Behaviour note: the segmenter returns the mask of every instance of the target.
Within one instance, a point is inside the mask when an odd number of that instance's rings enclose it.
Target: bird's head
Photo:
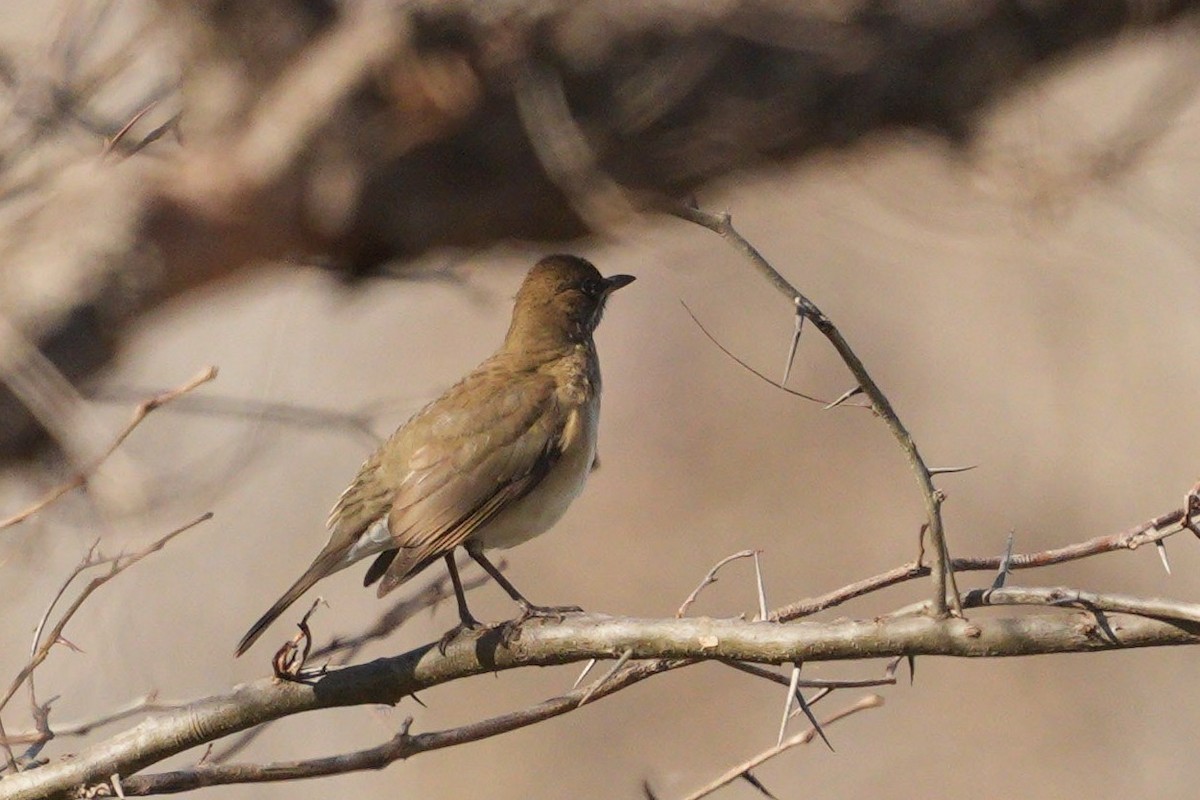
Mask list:
[[[512,322],[505,342],[511,346],[555,345],[586,341],[590,338],[600,321],[608,296],[614,291],[634,281],[634,276],[617,274],[606,278],[587,260],[572,255],[550,255],[540,260],[529,272],[516,296]]]

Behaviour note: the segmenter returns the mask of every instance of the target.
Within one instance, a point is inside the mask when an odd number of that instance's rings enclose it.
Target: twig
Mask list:
[[[96,564],[109,563],[109,571],[92,579],[84,588],[55,624],[37,648],[27,664],[20,670],[5,693],[0,699],[0,710],[4,707],[24,682],[45,659],[53,647],[59,640],[67,624],[94,591],[146,557],[162,549],[174,538],[213,517],[212,512],[207,512],[158,539],[142,550],[127,556],[102,560]]]
[[[1100,554],[1133,549],[1182,532],[1183,510],[1176,509],[1121,532],[1039,552],[1012,555],[1008,560],[1008,569],[1013,570],[1035,568],[1077,560]],[[797,601],[774,611],[770,618],[782,621],[792,621],[835,607],[858,597],[929,574],[929,568],[915,561],[888,571],[850,584],[822,595]],[[953,567],[956,572],[998,570],[1005,557],[954,558]]]
[[[961,614],[959,594],[953,574],[941,513],[943,496],[935,487],[930,473],[912,437],[897,415],[888,399],[834,324],[817,306],[790,283],[735,229],[728,213],[713,214],[688,206],[678,206],[673,210],[676,216],[704,227],[718,234],[748,259],[766,280],[794,305],[798,313],[809,319],[832,344],[870,401],[873,409],[883,419],[905,453],[917,478],[925,503],[930,538],[934,545],[933,591],[933,613],[940,617],[948,614],[947,595],[949,591],[955,612]]]
[[[377,446],[383,440],[370,423],[377,412],[373,404],[348,412],[315,408],[284,402],[263,401],[255,399],[209,393],[182,398],[172,406],[171,412],[176,414],[248,419],[304,429],[318,427],[344,431],[360,438],[364,443]],[[107,388],[89,398],[94,402],[125,402],[131,396],[145,395],[139,388]]]
[[[687,795],[683,800],[698,800],[737,780],[745,774],[765,762],[799,745],[810,743],[816,734],[816,730],[811,728],[768,749],[732,768],[706,785]],[[883,706],[883,698],[877,695],[868,695],[846,708],[832,715],[822,722],[828,725],[861,711]]]
[[[1156,598],[1143,598],[1129,595],[1091,592],[1059,587],[1009,587],[1000,589],[975,589],[964,595],[964,603],[970,607],[1022,605],[1069,607],[1080,607],[1093,612],[1124,613],[1165,620],[1169,620],[1200,624],[1200,604]]]
[[[110,712],[93,718],[56,724],[51,734],[53,738],[84,736],[101,727],[146,713],[173,711],[187,704],[182,701],[159,701],[153,692],[134,700]],[[11,745],[40,744],[47,740],[46,732],[41,730],[33,730],[11,734],[6,741]]]
[[[793,389],[775,381],[739,357],[723,345],[702,323],[686,302],[681,301],[681,305],[704,335],[727,356],[741,367],[768,384],[790,395],[829,407],[837,403],[830,404],[821,399]]]
[[[723,558],[713,566],[697,586],[688,596],[676,612],[676,618],[682,618],[704,589],[717,581],[716,574],[722,567],[731,562],[742,558],[756,557],[757,551],[753,550],[743,550]]]
[[[110,457],[149,414],[160,407],[214,379],[217,374],[217,367],[210,366],[177,388],[161,393],[141,402],[136,408],[130,421],[102,454],[86,467],[58,486],[54,488],[37,501],[23,510],[0,521],[0,530],[16,525],[48,506],[69,492],[84,485],[99,466]]]

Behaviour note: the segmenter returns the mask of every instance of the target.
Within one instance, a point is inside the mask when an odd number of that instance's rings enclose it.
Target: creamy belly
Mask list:
[[[546,477],[527,495],[506,509],[470,538],[490,549],[503,549],[515,546],[543,533],[555,524],[582,490],[590,473],[595,456],[599,411],[599,399],[597,395],[593,400],[573,412],[564,432],[567,445],[559,460],[551,469]]]

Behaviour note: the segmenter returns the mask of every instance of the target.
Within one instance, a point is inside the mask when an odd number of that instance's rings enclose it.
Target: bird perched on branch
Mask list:
[[[634,281],[631,275],[602,276],[590,262],[571,255],[550,255],[532,267],[516,296],[511,325],[500,349],[447,392],[414,415],[368,458],[332,510],[327,524],[331,537],[307,570],[250,629],[238,644],[236,655],[244,653],[276,618],[319,580],[368,557],[376,557],[365,575],[364,586],[376,583],[381,597],[440,559],[444,559],[456,593],[460,623],[443,637],[443,644],[464,629],[479,626],[468,610],[453,554],[461,545],[521,607],[519,622],[533,616],[579,611],[576,607],[538,607],[526,600],[484,555],[483,550],[515,546],[550,529],[580,492],[595,460],[600,401],[600,369],[593,336],[610,293]]]

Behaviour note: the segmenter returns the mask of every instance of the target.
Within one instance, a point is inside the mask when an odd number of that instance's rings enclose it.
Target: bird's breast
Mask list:
[[[546,531],[560,519],[583,488],[595,459],[599,412],[599,396],[595,393],[589,401],[570,411],[563,431],[563,448],[559,458],[535,488],[474,534],[472,538],[478,541],[486,548],[508,548],[522,543]]]

